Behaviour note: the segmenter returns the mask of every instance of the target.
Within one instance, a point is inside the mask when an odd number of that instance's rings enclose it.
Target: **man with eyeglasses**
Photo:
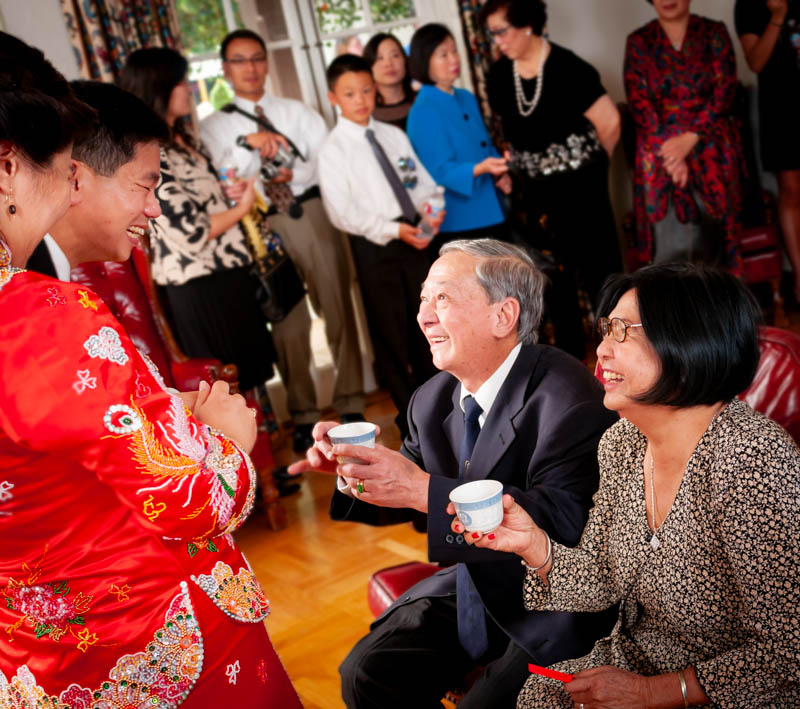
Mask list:
[[[283,239],[288,252],[306,283],[312,306],[324,318],[327,338],[337,368],[332,403],[344,422],[364,419],[363,367],[350,288],[353,278],[346,240],[331,224],[322,206],[316,175],[317,154],[327,135],[326,124],[319,114],[299,101],[270,95],[264,90],[269,68],[264,40],[251,30],[237,30],[227,35],[220,46],[224,72],[235,93],[233,102],[201,122],[200,133],[216,164],[222,170],[234,168],[240,177],[262,176],[257,186],[270,203],[270,224]],[[320,416],[311,374],[310,319],[306,307],[295,308],[284,321],[271,324],[279,359],[278,367],[288,392],[288,407],[295,424],[293,449],[301,453],[313,444],[311,429]]]

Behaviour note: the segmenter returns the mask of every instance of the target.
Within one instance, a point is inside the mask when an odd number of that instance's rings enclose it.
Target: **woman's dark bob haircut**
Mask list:
[[[89,127],[93,126],[96,116],[95,112],[76,97],[64,77],[46,60],[41,52],[9,34],[0,32],[0,141],[6,141],[34,168],[48,168],[54,155],[68,148]]]
[[[434,83],[430,78],[429,69],[430,59],[437,48],[448,38],[454,37],[448,28],[443,25],[435,23],[430,23],[423,26],[416,31],[411,40],[409,56],[409,65],[412,78],[424,84],[430,85]]]
[[[162,119],[166,119],[171,95],[174,88],[186,79],[188,68],[188,62],[180,53],[173,49],[165,47],[153,47],[136,50],[132,53],[122,71],[120,86],[140,98],[158,114]]]
[[[515,28],[523,28],[530,27],[534,35],[541,36],[547,21],[546,3],[542,0],[488,0],[479,13],[479,21],[485,24],[489,16],[505,9],[507,22]]]
[[[679,407],[689,407],[730,401],[750,385],[759,362],[758,325],[761,315],[757,302],[740,280],[721,270],[683,263],[647,266],[633,273],[611,276],[603,286],[597,311],[600,316],[608,316],[625,293],[635,290],[643,330],[661,362],[661,375],[655,385],[637,400],[641,403]]]
[[[404,94],[404,100],[410,100],[415,95],[411,85],[411,74],[409,64],[409,60],[404,48],[397,37],[388,33],[379,33],[370,38],[364,49],[362,56],[367,62],[371,69],[377,61],[379,47],[385,40],[390,40],[396,44],[404,59],[404,77],[402,83]],[[376,96],[376,100],[378,104],[383,104],[384,102],[379,90]]]

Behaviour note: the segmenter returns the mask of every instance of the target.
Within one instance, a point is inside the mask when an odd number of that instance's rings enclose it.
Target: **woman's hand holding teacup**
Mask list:
[[[544,535],[539,528],[524,509],[516,503],[511,495],[504,494],[502,500],[504,513],[502,524],[489,534],[466,531],[463,525],[456,516],[451,524],[451,529],[457,533],[463,533],[467,543],[480,547],[500,551],[515,553],[533,565],[539,564],[546,554]],[[447,514],[455,514],[455,509],[452,501],[447,508]],[[533,559],[529,560],[530,555]]]

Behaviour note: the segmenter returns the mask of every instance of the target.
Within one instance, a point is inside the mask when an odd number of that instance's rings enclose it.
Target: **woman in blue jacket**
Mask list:
[[[423,85],[408,116],[407,133],[417,154],[436,183],[445,187],[446,215],[438,235],[429,248],[432,257],[436,258],[439,246],[453,239],[487,237],[505,239],[507,235],[505,207],[497,189],[509,194],[511,187],[506,160],[499,156],[490,139],[474,95],[468,91],[452,86],[460,74],[460,60],[453,36],[447,28],[439,24],[427,24],[416,31],[412,39],[409,56],[411,75]]]

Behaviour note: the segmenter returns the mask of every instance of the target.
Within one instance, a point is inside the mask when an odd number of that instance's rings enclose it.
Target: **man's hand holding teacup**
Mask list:
[[[396,508],[412,508],[427,514],[429,475],[402,455],[381,445],[370,448],[364,446],[345,444],[338,444],[333,447],[333,452],[336,457],[359,459],[359,463],[351,462],[340,464],[337,471],[347,482],[354,497],[378,506]]]
[[[306,459],[296,462],[288,467],[288,473],[295,475],[311,471],[337,475],[338,466],[331,442],[327,435],[328,431],[340,424],[336,421],[320,421],[314,427],[312,433],[314,445],[306,451]]]

